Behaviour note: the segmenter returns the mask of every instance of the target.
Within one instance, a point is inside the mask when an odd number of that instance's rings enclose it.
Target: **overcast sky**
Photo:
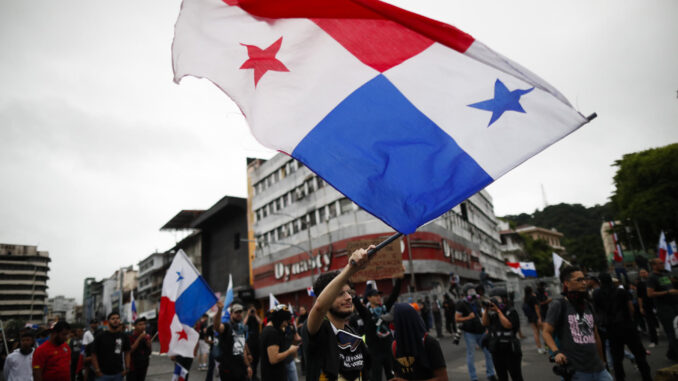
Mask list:
[[[180,0],[135,0],[108,2],[84,0],[4,0],[0,2],[0,243],[36,245],[50,252],[52,263],[49,285],[50,297],[61,294],[81,300],[83,278],[109,276],[120,266],[135,264],[153,251],[171,248],[174,236],[158,229],[180,210],[208,208],[224,195],[246,196],[245,157],[270,158],[274,153],[255,142],[236,106],[208,81],[186,78],[179,87],[172,82],[171,43]],[[598,118],[489,186],[497,215],[531,212],[543,207],[542,184],[549,203],[579,203],[589,206],[606,202],[613,191],[611,164],[626,153],[678,142],[678,2],[673,0],[613,1],[478,1],[400,0],[392,3],[457,26],[485,44],[525,66],[558,88],[582,114],[598,113]]]

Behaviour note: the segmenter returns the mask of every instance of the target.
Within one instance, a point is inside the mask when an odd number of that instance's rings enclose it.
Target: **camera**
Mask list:
[[[454,336],[453,341],[454,345],[459,345],[461,337],[461,333],[460,330],[457,329],[454,333]]]
[[[566,363],[562,365],[557,364],[553,366],[552,370],[554,374],[561,377],[565,381],[570,381],[575,374],[575,370],[570,363]],[[555,358],[551,357],[548,361],[555,363]]]
[[[575,369],[569,364],[566,364],[562,365],[554,365],[553,368],[553,373],[558,376],[563,377],[561,378],[565,381],[570,381],[574,375],[575,373]]]

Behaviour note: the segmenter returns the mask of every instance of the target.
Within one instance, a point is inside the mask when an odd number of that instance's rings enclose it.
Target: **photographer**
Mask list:
[[[554,369],[554,373],[561,375],[564,379],[600,381],[612,381],[612,377],[605,367],[602,347],[595,323],[593,309],[588,299],[588,294],[586,290],[586,279],[583,272],[577,266],[569,266],[561,270],[560,279],[563,285],[563,293],[564,297],[555,301],[550,305],[544,326],[543,333],[544,340],[553,353],[551,358],[557,365]],[[558,337],[559,343],[557,346],[554,337]]]
[[[482,318],[482,324],[489,329],[489,334],[488,349],[492,355],[494,365],[499,381],[507,381],[509,373],[513,381],[523,381],[521,369],[522,352],[519,340],[516,335],[519,330],[519,316],[515,309],[509,304],[507,291],[503,288],[493,288],[490,294],[492,299],[483,303],[484,308]]]
[[[469,374],[471,381],[477,381],[478,378],[476,373],[474,355],[476,345],[481,347],[481,342],[485,329],[480,320],[482,310],[478,303],[478,298],[475,290],[473,284],[468,284],[463,287],[463,292],[465,296],[457,305],[455,318],[457,323],[460,323],[460,327],[463,332],[464,339],[466,344],[466,357]],[[485,356],[486,373],[488,380],[492,381],[496,380],[492,358],[488,349],[483,347],[483,352]]]

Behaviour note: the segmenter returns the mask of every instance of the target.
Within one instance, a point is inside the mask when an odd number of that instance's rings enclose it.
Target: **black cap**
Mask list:
[[[379,294],[380,296],[382,293],[382,292],[377,290],[373,288],[371,288],[367,290],[365,296],[367,297],[377,295]]]
[[[134,326],[135,325],[141,322],[145,322],[147,321],[146,317],[139,317],[141,318],[137,318],[134,322]]]

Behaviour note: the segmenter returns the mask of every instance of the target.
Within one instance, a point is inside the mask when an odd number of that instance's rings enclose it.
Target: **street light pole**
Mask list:
[[[271,242],[268,244],[273,244],[296,248],[307,254],[307,255],[311,261],[314,261],[312,254],[301,246],[294,244],[278,242]],[[256,243],[256,240],[243,239],[239,240],[242,242],[246,242],[250,243],[251,242]],[[314,280],[313,271],[311,269],[310,277],[311,275],[311,283],[313,286]]]
[[[305,230],[307,230],[308,242],[308,249],[307,253],[309,254],[309,258],[313,261],[312,252],[313,248],[312,247],[312,239],[310,230],[311,228],[310,222]],[[269,214],[274,215],[278,215],[285,216],[291,218],[293,222],[294,221],[295,217],[289,214],[277,211]],[[313,271],[311,271],[311,278],[313,281]],[[320,271],[318,267],[318,269],[318,274]]]

